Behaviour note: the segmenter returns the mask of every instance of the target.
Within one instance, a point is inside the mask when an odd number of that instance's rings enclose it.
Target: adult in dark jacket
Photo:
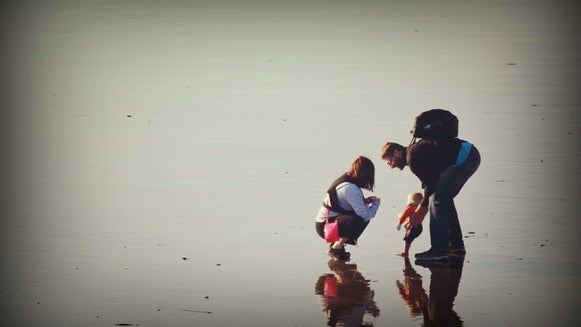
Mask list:
[[[420,180],[425,194],[422,203],[410,217],[411,224],[416,225],[429,211],[430,215],[430,229],[431,247],[428,251],[414,255],[419,260],[448,260],[448,252],[465,254],[464,242],[456,208],[454,203],[454,199],[466,182],[478,168],[481,160],[479,152],[472,143],[456,138],[450,138],[436,141],[422,140],[405,147],[397,143],[389,142],[382,147],[381,158],[392,168],[398,168],[402,171],[407,165]]]

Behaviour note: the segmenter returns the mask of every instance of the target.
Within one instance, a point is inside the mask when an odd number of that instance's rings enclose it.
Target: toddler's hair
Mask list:
[[[423,199],[423,194],[419,192],[413,192],[409,194],[407,200],[407,204],[409,204],[413,202],[421,202]]]

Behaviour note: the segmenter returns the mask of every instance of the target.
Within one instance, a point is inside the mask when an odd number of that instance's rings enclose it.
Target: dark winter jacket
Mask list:
[[[440,176],[442,172],[456,162],[461,143],[465,141],[455,138],[444,141],[440,140],[438,141],[420,140],[419,142],[409,145],[406,149],[406,162],[412,172],[420,179],[424,193],[424,198],[421,204],[423,206],[428,206],[429,198],[433,193]]]

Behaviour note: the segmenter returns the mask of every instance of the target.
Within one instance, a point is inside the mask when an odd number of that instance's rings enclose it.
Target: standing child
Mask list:
[[[402,225],[405,222],[406,233],[404,239],[404,251],[400,255],[403,257],[407,257],[409,254],[409,249],[413,240],[421,234],[423,230],[422,224],[423,218],[419,220],[418,224],[414,226],[409,221],[410,214],[416,211],[418,204],[419,206],[423,199],[423,194],[418,192],[414,192],[409,194],[407,199],[406,206],[399,216],[396,228],[399,231]]]

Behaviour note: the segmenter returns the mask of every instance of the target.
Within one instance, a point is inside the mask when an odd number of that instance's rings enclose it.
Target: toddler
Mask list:
[[[401,229],[402,224],[406,223],[405,224],[406,233],[404,239],[404,250],[400,255],[403,257],[407,257],[409,254],[409,249],[412,242],[417,237],[422,233],[423,229],[422,225],[423,217],[416,226],[411,226],[409,219],[410,214],[416,211],[417,206],[422,202],[423,198],[422,193],[417,192],[413,192],[408,195],[406,206],[402,212],[400,213],[396,227],[398,231]]]

